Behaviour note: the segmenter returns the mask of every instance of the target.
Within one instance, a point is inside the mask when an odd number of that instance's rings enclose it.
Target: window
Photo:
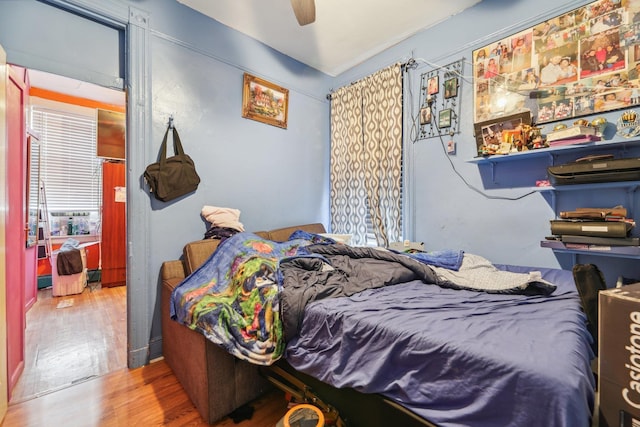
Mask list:
[[[101,206],[101,168],[102,160],[96,156],[96,122],[95,111],[86,115],[64,111],[33,105],[31,112],[31,126],[40,136],[41,150],[41,180],[44,184],[48,212],[88,212],[98,214]]]

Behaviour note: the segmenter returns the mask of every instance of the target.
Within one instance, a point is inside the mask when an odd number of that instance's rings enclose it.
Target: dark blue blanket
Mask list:
[[[349,387],[365,393],[379,393],[399,403],[420,416],[442,427],[546,426],[589,427],[594,400],[594,379],[590,366],[593,355],[590,345],[591,340],[570,271],[545,269],[541,277],[559,286],[553,294],[531,296],[458,290],[437,286],[427,286],[418,281],[364,291],[349,297],[316,301],[308,305],[298,335],[288,343],[284,358],[295,368],[335,387]],[[512,267],[506,269],[518,273],[527,273],[534,269]]]

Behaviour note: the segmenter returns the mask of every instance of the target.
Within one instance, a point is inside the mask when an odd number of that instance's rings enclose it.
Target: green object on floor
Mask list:
[[[38,276],[37,281],[37,286],[38,290],[53,286],[52,285],[52,275],[43,275],[42,276]],[[87,274],[87,278],[89,283],[97,282],[101,282],[101,270],[97,269],[93,270],[88,270]]]
[[[87,275],[88,281],[89,283],[96,282],[100,282],[101,280],[101,270],[97,269],[93,270],[88,270]]]
[[[50,275],[44,275],[42,276],[38,276],[37,281],[37,286],[38,290],[53,286],[52,285],[52,276]]]

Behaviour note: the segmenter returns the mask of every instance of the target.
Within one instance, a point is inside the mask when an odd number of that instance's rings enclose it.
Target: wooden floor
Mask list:
[[[126,286],[101,288],[99,284],[93,284],[81,293],[62,297],[52,297],[50,288],[38,291],[37,301],[27,312],[25,336],[25,369],[11,395],[10,404],[25,400],[127,367],[127,351]]]
[[[2,423],[1,427],[56,426],[74,427],[113,426],[207,426],[164,360],[159,360],[141,368],[130,370],[126,368],[126,287],[98,288],[92,291],[87,287],[82,294],[60,297],[51,297],[51,290],[39,290],[37,301],[27,314],[25,369],[12,394],[7,415]],[[274,426],[287,412],[287,403],[282,393],[276,390],[250,404],[256,409],[252,418],[237,424],[230,418],[224,418],[213,426],[265,427]],[[57,308],[59,304],[69,304],[72,299],[72,306]]]
[[[151,426],[180,426],[203,427],[208,425],[200,416],[164,360],[159,360],[141,368],[131,370],[125,369],[69,387],[65,389],[11,406],[3,423],[2,427],[35,427],[48,426],[87,427],[102,426],[106,427]],[[251,403],[255,411],[251,419],[235,424],[233,420],[227,417],[216,423],[214,427],[274,427],[287,411],[287,403],[281,391],[274,391]]]

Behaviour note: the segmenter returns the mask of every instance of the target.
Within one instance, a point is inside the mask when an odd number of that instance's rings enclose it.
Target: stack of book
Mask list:
[[[564,243],[612,246],[640,246],[640,238],[628,236],[635,225],[635,221],[627,217],[627,210],[620,205],[613,208],[579,208],[573,211],[560,211],[560,219],[551,220],[551,232],[556,238]]]
[[[602,138],[596,135],[596,129],[591,126],[585,126],[575,125],[570,127],[554,131],[547,135],[547,143],[550,147],[557,146],[582,144],[598,141]]]

